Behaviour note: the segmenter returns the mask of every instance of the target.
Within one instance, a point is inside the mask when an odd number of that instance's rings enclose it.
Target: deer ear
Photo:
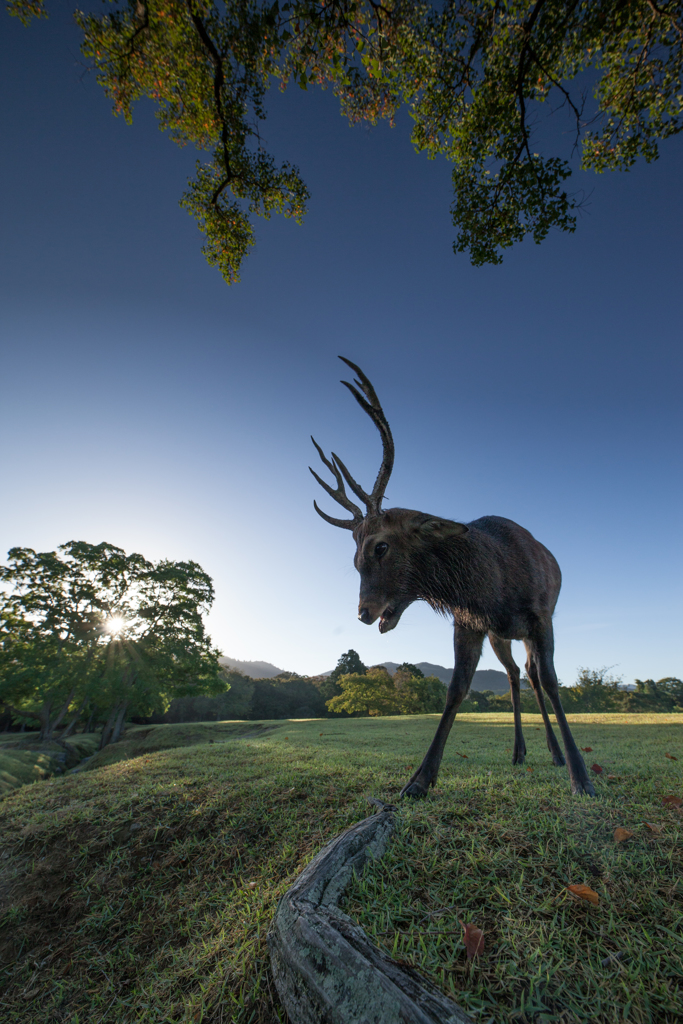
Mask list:
[[[464,534],[468,532],[468,527],[464,524],[448,520],[436,518],[431,518],[420,524],[419,529],[420,534],[426,538],[430,538],[444,540],[456,537]]]

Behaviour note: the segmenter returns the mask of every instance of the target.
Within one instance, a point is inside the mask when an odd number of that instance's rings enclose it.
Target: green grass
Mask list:
[[[47,778],[77,762],[81,758],[92,755],[97,748],[99,735],[79,735],[68,740],[71,750],[67,752],[62,746],[56,743],[41,743],[31,734],[3,734],[0,738],[0,797],[24,785]]]
[[[348,824],[368,815],[367,795],[393,799],[433,735],[436,716],[408,718],[171,726],[134,730],[107,755],[114,763],[23,787],[0,801],[0,942],[3,1024],[63,1021],[71,1024],[191,1022],[267,1024],[285,1019],[269,977],[265,936],[279,897],[321,846]],[[652,1022],[680,1022],[683,942],[680,871],[680,812],[662,806],[662,795],[683,793],[682,716],[576,715],[574,729],[579,745],[594,747],[588,758],[604,766],[596,800],[571,798],[565,770],[551,767],[537,716],[526,716],[527,766],[511,768],[512,717],[496,714],[460,718],[450,739],[437,791],[423,804],[401,804],[398,834],[384,858],[354,882],[345,907],[388,952],[418,967],[482,1022]],[[485,928],[486,951],[467,965],[458,918]],[[600,894],[600,906],[574,902],[564,887],[584,881]],[[632,829],[635,838],[617,847],[612,836],[616,825]],[[617,949],[625,955],[603,969],[600,961]]]
[[[195,723],[129,727],[122,741],[108,746],[96,753],[83,769],[90,771],[133,758],[144,756],[164,750],[222,742],[233,739],[256,738],[278,727],[279,723],[238,722],[204,723]]]

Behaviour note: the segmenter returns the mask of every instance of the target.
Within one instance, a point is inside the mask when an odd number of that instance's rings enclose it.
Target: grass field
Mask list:
[[[261,1024],[285,1020],[269,978],[265,937],[278,898],[324,842],[369,812],[368,794],[391,800],[422,756],[435,728],[436,715],[385,719],[213,724],[130,729],[126,740],[89,762],[88,770],[22,787],[0,801],[0,941],[2,1024],[62,1021],[71,1024],[193,1022]],[[387,951],[429,975],[482,1024],[573,1022],[681,1024],[683,999],[683,887],[681,881],[681,812],[661,802],[664,795],[683,795],[683,716],[573,715],[575,737],[604,771],[597,779],[597,800],[570,797],[566,771],[551,767],[537,716],[526,715],[527,765],[511,768],[512,716],[468,715],[455,723],[436,792],[420,804],[401,804],[397,836],[384,858],[353,884],[345,907]],[[459,920],[484,928],[485,952],[467,963]],[[587,883],[599,896],[598,906],[571,897],[567,884]],[[628,842],[614,842],[616,826],[634,832]]]
[[[96,751],[100,736],[96,734],[81,734],[71,738],[68,750],[56,742],[44,744],[39,743],[34,736],[38,734],[23,733],[0,735],[0,797],[22,786],[41,779],[46,779]]]

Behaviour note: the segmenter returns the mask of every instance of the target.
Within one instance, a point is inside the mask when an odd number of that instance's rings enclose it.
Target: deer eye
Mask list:
[[[382,558],[388,549],[388,544],[384,542],[380,542],[375,546],[374,552],[377,558],[380,559]]]

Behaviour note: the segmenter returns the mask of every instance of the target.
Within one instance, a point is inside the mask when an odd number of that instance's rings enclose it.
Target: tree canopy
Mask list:
[[[75,722],[87,706],[106,720],[101,745],[117,740],[127,714],[147,715],[165,709],[173,696],[220,692],[227,686],[219,674],[218,655],[205,631],[203,616],[214,600],[212,579],[194,562],[149,561],[137,553],[129,555],[113,545],[71,542],[54,551],[38,553],[28,548],[11,549],[6,566],[0,568],[0,700],[16,715],[40,721],[42,738],[48,738],[69,713]]]
[[[567,712],[580,713],[613,712],[629,713],[648,712],[659,712],[664,713],[683,712],[683,681],[675,677],[666,677],[657,681],[634,679],[635,689],[625,688],[621,677],[612,676],[607,668],[594,669],[581,668],[575,685],[560,687],[562,705]],[[458,712],[512,712],[510,693],[495,694],[491,691],[471,691]],[[538,713],[538,706],[532,688],[526,687],[520,691],[521,712],[534,714]]]
[[[529,235],[539,244],[552,228],[574,232],[581,194],[567,189],[573,151],[579,151],[581,168],[597,171],[629,169],[639,159],[656,160],[660,141],[680,132],[683,122],[682,64],[683,12],[676,0],[449,0],[437,4],[408,0],[152,0],[111,0],[103,13],[77,11],[75,17],[83,33],[82,50],[118,113],[130,121],[135,102],[147,97],[156,104],[159,123],[179,145],[191,144],[206,154],[180,203],[195,217],[206,239],[203,252],[229,283],[238,280],[242,263],[254,240],[253,215],[269,218],[274,211],[301,222],[310,194],[296,166],[276,160],[262,145],[259,128],[266,115],[265,96],[271,85],[331,88],[339,100],[342,114],[353,122],[393,121],[403,108],[412,117],[412,145],[432,159],[441,156],[453,163],[452,220],[456,230],[455,252],[467,252],[473,265],[502,262],[502,251]],[[570,117],[572,152],[566,154],[559,143],[538,138],[544,115],[562,116]],[[8,0],[9,11],[25,22],[46,14],[44,0]]]
[[[375,666],[362,673],[342,675],[337,682],[342,692],[326,702],[330,711],[354,714],[368,714],[372,716],[411,714],[442,713],[445,704],[446,686],[436,677],[426,677],[418,670],[419,675],[413,675],[403,666],[398,668],[392,677],[384,666]]]
[[[358,674],[362,675],[366,673],[367,669],[354,649],[350,649],[341,655],[335,668],[328,677],[328,680],[333,683],[337,683],[341,676],[349,674]]]

